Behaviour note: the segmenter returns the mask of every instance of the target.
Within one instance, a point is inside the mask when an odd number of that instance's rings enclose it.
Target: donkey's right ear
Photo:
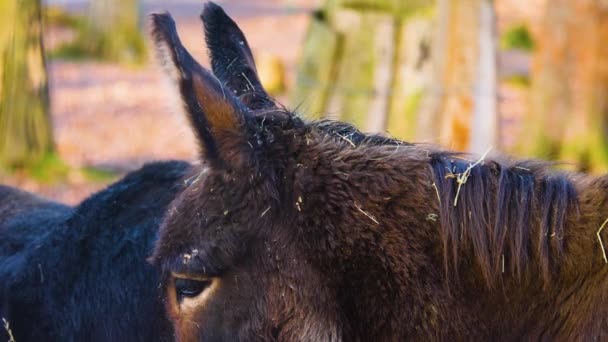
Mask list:
[[[214,3],[210,2],[205,5],[201,16],[204,26],[207,46],[209,51],[213,72],[247,107],[253,110],[275,107],[275,103],[265,90],[260,82],[251,50],[243,33],[235,22],[224,12],[222,8]]]
[[[156,45],[157,55],[167,74],[178,90],[183,103],[183,107],[199,141],[203,158],[217,165],[233,164],[244,159],[241,147],[247,144],[247,133],[248,111],[215,76],[198,64],[185,48],[178,37],[174,21],[168,13],[152,15],[152,34]]]

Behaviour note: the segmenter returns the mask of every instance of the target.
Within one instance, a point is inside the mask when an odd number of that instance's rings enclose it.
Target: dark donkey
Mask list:
[[[0,185],[0,315],[4,321],[0,331],[0,341],[8,341],[10,333],[16,342],[34,341],[173,341],[173,329],[165,314],[159,284],[159,271],[145,261],[152,250],[163,214],[177,192],[183,188],[182,180],[190,165],[183,162],[151,163],[72,208],[41,199],[31,194]]]
[[[372,135],[367,136],[342,123],[308,122],[269,101],[260,85],[246,40],[234,22],[217,6],[209,3],[202,14],[215,76],[199,65],[181,45],[172,18],[165,13],[153,16],[154,34],[160,57],[178,88],[187,115],[200,143],[202,163],[190,176],[197,180],[177,196],[164,220],[152,260],[163,269],[168,309],[179,340],[377,341],[382,340],[579,340],[608,338],[608,272],[597,233],[608,216],[608,178],[562,173],[543,162],[476,159],[424,145],[413,145]]]

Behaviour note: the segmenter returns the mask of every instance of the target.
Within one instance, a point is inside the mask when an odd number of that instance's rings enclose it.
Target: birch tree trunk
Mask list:
[[[51,151],[53,147],[52,130],[49,115],[49,104],[48,85],[42,41],[42,21],[40,0],[21,0],[17,1],[0,1],[0,164],[14,166],[23,166],[37,161]]]

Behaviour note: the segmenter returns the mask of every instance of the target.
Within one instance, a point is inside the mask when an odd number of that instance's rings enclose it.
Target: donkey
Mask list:
[[[159,162],[146,165],[104,190],[92,196],[74,208],[41,199],[31,194],[0,185],[0,315],[4,321],[0,331],[0,341],[173,341],[173,328],[165,313],[159,286],[159,271],[146,261],[157,237],[162,216],[177,192],[183,189],[183,178],[191,166],[184,162]]]
[[[603,259],[600,229],[608,216],[608,176],[598,177],[559,172],[550,164],[537,161],[514,161],[504,157],[481,158],[362,133],[343,122],[305,121],[295,113],[274,104],[260,84],[248,43],[236,24],[217,5],[207,4],[201,16],[212,61],[213,74],[198,64],[181,43],[169,13],[152,15],[153,35],[159,58],[180,94],[185,113],[199,141],[201,164],[190,171],[196,181],[177,195],[163,221],[151,261],[161,269],[167,310],[179,341],[335,341],[468,340],[598,340],[608,338],[608,266]]]

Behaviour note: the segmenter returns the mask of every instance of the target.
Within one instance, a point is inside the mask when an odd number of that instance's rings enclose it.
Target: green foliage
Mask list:
[[[512,49],[517,49],[527,51],[532,51],[535,45],[534,41],[530,32],[525,24],[518,24],[506,30],[506,31],[501,38],[501,48],[505,50]]]
[[[82,16],[70,13],[62,8],[58,6],[46,6],[43,10],[45,14],[45,18],[47,26],[55,27],[68,28],[78,30],[83,26],[84,20]]]
[[[108,170],[91,167],[85,167],[79,168],[72,167],[67,164],[55,153],[49,153],[39,160],[35,162],[17,167],[5,168],[0,169],[0,176],[4,175],[17,174],[24,177],[29,178],[41,184],[50,184],[69,183],[71,179],[76,178],[89,182],[96,183],[107,183],[114,180],[118,177],[117,173]]]
[[[505,84],[518,88],[528,89],[529,88],[531,84],[530,77],[527,75],[512,75],[502,78],[501,81]]]
[[[75,41],[73,42],[63,44],[52,50],[47,52],[47,56],[51,59],[72,60],[81,60],[95,58],[99,56],[94,56],[86,50],[82,45]]]
[[[90,37],[81,29],[77,37],[74,41],[64,44],[53,50],[48,53],[49,58],[73,60],[91,59],[131,64],[138,64],[142,63],[146,60],[147,52],[144,40],[139,32],[125,32],[115,35],[101,35],[94,37]]]
[[[119,175],[115,172],[109,170],[92,167],[85,167],[80,170],[85,179],[92,182],[101,183],[105,183],[116,180]]]
[[[97,27],[90,16],[86,17],[69,13],[59,7],[50,6],[46,10],[47,21],[49,26],[54,27],[68,28],[74,31],[75,38],[46,53],[49,58],[58,59],[77,60],[90,59],[131,64],[141,64],[147,60],[147,51],[144,38],[137,25],[137,17],[133,18],[127,16],[118,18],[110,17],[96,20],[101,21],[108,19],[108,27]]]
[[[58,181],[66,179],[69,173],[70,168],[54,153],[49,153],[40,160],[36,162],[18,169],[20,171],[26,174],[37,181],[43,183],[54,183]]]

